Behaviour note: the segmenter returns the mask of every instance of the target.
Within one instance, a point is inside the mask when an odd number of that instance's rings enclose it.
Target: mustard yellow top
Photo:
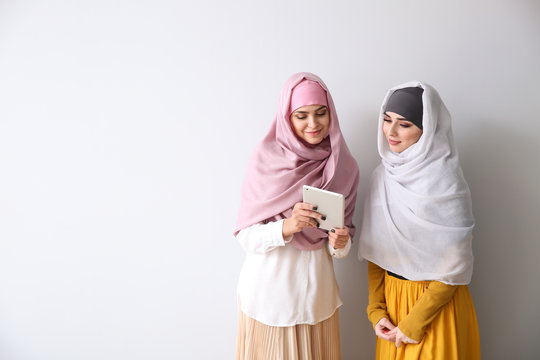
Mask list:
[[[417,341],[421,341],[427,328],[439,313],[445,304],[449,303],[455,292],[458,286],[448,285],[438,281],[431,281],[424,292],[416,302],[409,314],[398,324],[396,324],[403,333],[410,338]],[[369,305],[367,307],[367,314],[374,327],[384,316],[390,320],[386,310],[385,289],[385,270],[373,263],[368,262]]]

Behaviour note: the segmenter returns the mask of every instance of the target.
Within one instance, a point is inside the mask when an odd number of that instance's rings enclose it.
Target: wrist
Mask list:
[[[282,225],[282,235],[284,239],[286,239],[290,237],[295,233],[290,230],[290,220],[291,219],[287,218],[283,220]]]

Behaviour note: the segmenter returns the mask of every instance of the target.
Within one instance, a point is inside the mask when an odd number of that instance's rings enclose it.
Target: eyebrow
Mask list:
[[[324,108],[325,108],[327,107],[323,105],[323,106],[320,107],[315,110],[315,112],[316,112]],[[294,111],[294,113],[310,113],[307,111]]]
[[[412,121],[405,119],[407,118],[399,117],[395,119],[402,121],[406,121],[410,122]],[[389,117],[391,116],[386,113],[386,112],[382,113],[385,114],[383,115]]]

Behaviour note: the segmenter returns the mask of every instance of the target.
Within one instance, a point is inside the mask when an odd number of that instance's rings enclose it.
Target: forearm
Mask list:
[[[255,224],[240,231],[236,237],[241,246],[246,252],[257,253],[265,253],[273,250],[279,247],[284,246],[291,241],[292,237],[284,238],[282,232],[283,219],[275,222],[271,222],[264,224]]]
[[[436,281],[432,281],[417,301],[409,313],[398,325],[401,331],[407,336],[414,340],[419,341],[422,339],[427,328],[440,312],[445,305],[452,299],[457,288],[457,286],[449,285]]]
[[[389,317],[386,310],[385,289],[385,270],[373,263],[368,262],[368,275],[369,297],[369,303],[367,307],[367,316],[374,326],[384,317]]]

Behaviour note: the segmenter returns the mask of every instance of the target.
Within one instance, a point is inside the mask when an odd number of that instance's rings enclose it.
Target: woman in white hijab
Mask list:
[[[480,345],[477,321],[473,303],[467,285],[471,280],[473,260],[471,242],[474,223],[469,188],[463,176],[452,134],[450,114],[435,89],[423,82],[411,81],[388,90],[380,111],[378,133],[378,148],[382,161],[372,174],[369,194],[366,199],[359,248],[359,258],[368,260],[369,303],[367,313],[377,336],[376,359],[480,359]]]

